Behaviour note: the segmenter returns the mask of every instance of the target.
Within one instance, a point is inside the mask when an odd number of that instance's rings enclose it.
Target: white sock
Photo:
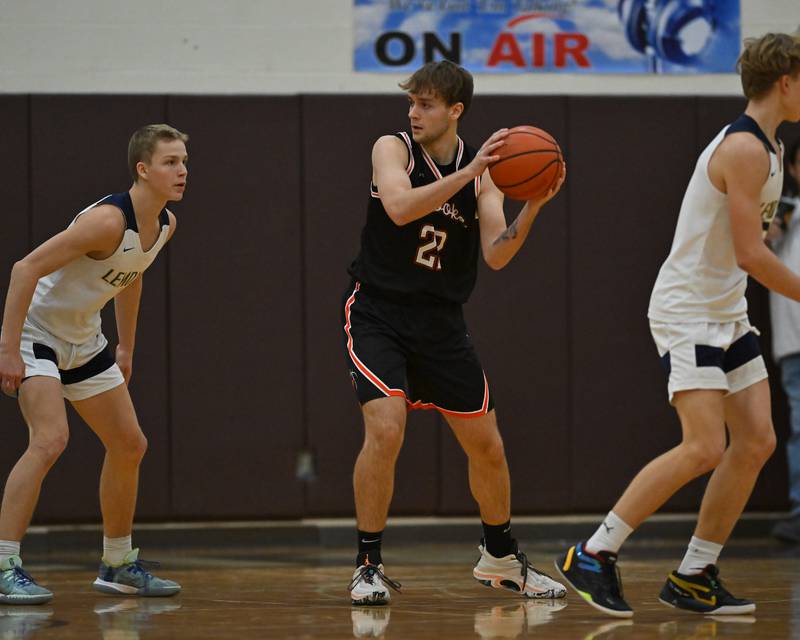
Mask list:
[[[103,543],[104,550],[103,559],[106,563],[113,566],[121,564],[125,557],[132,549],[131,534],[125,537],[115,538],[109,538],[104,536]]]
[[[679,568],[678,573],[688,575],[699,574],[710,564],[716,564],[722,549],[723,545],[701,539],[693,536],[688,546],[687,551]]]
[[[20,542],[18,541],[0,540],[0,562],[6,561],[10,556],[19,556],[20,552]]]
[[[599,551],[608,551],[616,554],[628,536],[632,533],[633,529],[620,518],[611,510],[593,535],[585,544],[585,549],[591,553],[595,553]]]

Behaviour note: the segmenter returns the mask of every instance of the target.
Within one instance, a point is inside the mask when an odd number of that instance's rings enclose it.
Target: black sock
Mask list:
[[[381,552],[381,547],[383,531],[375,532],[369,532],[357,530],[358,538],[358,554],[356,560],[356,567],[361,566],[367,561],[371,564],[377,565],[382,563]]]
[[[510,521],[499,525],[492,525],[482,522],[484,542],[486,550],[489,554],[497,558],[503,557],[512,553],[513,543],[510,532],[511,528]]]

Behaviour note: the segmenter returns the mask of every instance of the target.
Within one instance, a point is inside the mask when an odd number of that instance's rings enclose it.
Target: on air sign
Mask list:
[[[449,59],[475,72],[670,73],[734,73],[740,45],[740,0],[536,0],[354,0],[354,67],[356,71],[410,72],[430,60]]]

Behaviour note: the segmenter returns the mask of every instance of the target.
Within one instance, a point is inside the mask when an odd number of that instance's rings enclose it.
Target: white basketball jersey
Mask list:
[[[776,212],[783,184],[782,160],[783,152],[782,144],[776,152],[753,118],[743,115],[733,123],[725,127],[701,153],[684,196],[670,253],[660,270],[650,300],[648,315],[650,319],[663,322],[733,322],[747,317],[747,302],[745,296],[748,274],[738,266],[733,243],[728,206],[728,197],[713,186],[708,175],[708,163],[715,150],[728,134],[740,131],[750,132],[761,140],[769,152],[770,166],[769,175],[761,191],[760,204],[764,236]]]
[[[39,280],[28,313],[28,320],[60,339],[73,344],[81,344],[91,339],[101,331],[101,319],[100,312],[107,302],[135,280],[153,261],[168,239],[170,225],[167,211],[163,209],[158,219],[161,225],[159,236],[153,246],[147,252],[142,247],[129,192],[110,195],[80,212],[71,224],[75,223],[79,216],[96,206],[110,204],[119,208],[125,217],[126,227],[122,241],[112,256],[105,259],[96,260],[84,255]]]

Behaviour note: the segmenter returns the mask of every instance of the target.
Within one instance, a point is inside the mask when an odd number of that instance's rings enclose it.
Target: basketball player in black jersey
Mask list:
[[[366,436],[353,473],[358,530],[357,568],[350,587],[352,604],[387,604],[390,597],[387,586],[400,587],[383,573],[381,542],[393,490],[395,464],[403,439],[408,408],[433,408],[442,413],[468,457],[470,489],[479,506],[484,529],[480,558],[473,575],[486,586],[509,588],[531,598],[562,598],[566,592],[563,586],[532,568],[510,535],[510,477],[487,380],[467,333],[461,308],[475,285],[479,251],[492,269],[502,269],[521,247],[540,208],[559,191],[563,180],[541,200],[528,202],[508,228],[503,211],[503,196],[486,171],[508,132],[504,129],[497,131],[476,151],[457,137],[457,125],[470,105],[474,87],[470,73],[446,60],[425,65],[399,86],[408,93],[410,131],[381,137],[374,145],[372,156],[373,175],[366,224],[362,232],[361,251],[349,270],[353,279],[343,299],[343,329],[350,372],[363,412]]]

